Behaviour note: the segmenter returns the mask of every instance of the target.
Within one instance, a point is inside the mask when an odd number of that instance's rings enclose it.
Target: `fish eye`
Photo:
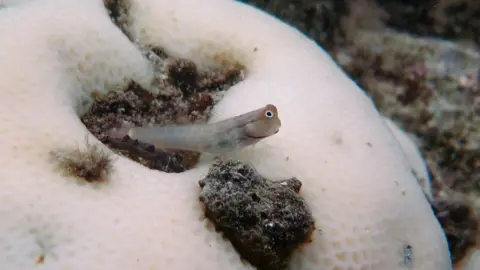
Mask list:
[[[264,114],[266,118],[270,119],[273,118],[274,114],[271,110],[266,110]]]

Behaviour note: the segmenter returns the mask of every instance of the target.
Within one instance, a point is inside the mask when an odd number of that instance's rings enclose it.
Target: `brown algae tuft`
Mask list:
[[[56,163],[58,167],[64,174],[78,178],[90,183],[98,182],[104,182],[108,181],[109,177],[112,172],[114,159],[113,155],[105,151],[98,145],[92,145],[87,140],[85,149],[76,148],[74,149],[59,149],[51,152],[51,157]]]
[[[260,270],[287,269],[288,264],[291,254],[304,243],[311,242],[312,233],[315,229],[314,221],[309,208],[304,199],[297,193],[300,189],[301,183],[298,179],[294,178],[279,182],[274,182],[263,178],[251,167],[238,162],[218,160],[214,163],[205,178],[199,181],[201,189],[200,200],[203,204],[206,217],[215,224],[216,230],[223,233],[225,237],[229,239],[241,257],[249,262]]]

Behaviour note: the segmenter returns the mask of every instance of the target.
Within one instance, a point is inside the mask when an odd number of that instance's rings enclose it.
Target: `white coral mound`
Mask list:
[[[217,234],[206,229],[198,204],[198,181],[203,173],[199,170],[177,175],[154,172],[126,159],[119,159],[115,164],[115,170],[106,185],[81,185],[72,177],[62,176],[50,159],[49,152],[58,148],[83,148],[87,131],[78,118],[77,112],[82,112],[88,103],[92,91],[102,92],[125,86],[131,78],[148,88],[152,77],[151,67],[139,52],[110,20],[101,1],[38,0],[26,4],[0,10],[0,109],[2,153],[0,160],[0,270],[57,269],[95,269],[110,270],[133,269],[225,269],[246,269],[231,246]]]
[[[48,153],[59,148],[83,148],[86,130],[77,117],[90,105],[92,91],[102,93],[124,87],[132,79],[148,89],[152,80],[152,68],[139,52],[109,19],[100,0],[36,0],[16,4],[0,10],[0,140],[3,146],[0,161],[0,263],[2,270],[33,269],[252,269],[243,263],[230,244],[207,227],[198,204],[198,180],[206,173],[207,165],[182,174],[167,174],[149,170],[125,158],[119,158],[107,183],[98,185],[79,184],[73,177],[61,174]],[[304,183],[302,193],[312,208],[318,230],[312,242],[296,253],[291,269],[409,269],[450,269],[449,255],[443,234],[413,176],[398,144],[367,98],[333,63],[321,49],[289,27],[249,7],[230,1],[203,1],[199,7],[196,1],[143,1],[133,2],[131,13],[134,23],[130,29],[140,42],[165,47],[170,54],[191,58],[207,67],[219,60],[235,60],[247,67],[247,79],[230,90],[216,109],[218,117],[232,116],[271,102],[278,106],[283,125],[281,131],[252,149],[239,153],[238,158],[253,162],[266,177],[279,178],[295,175]],[[412,245],[412,260],[406,260],[404,247]]]
[[[410,267],[417,269],[452,269],[445,238],[399,144],[367,97],[339,68],[321,48],[292,28],[258,10],[235,1],[213,0],[199,2],[188,0],[167,1],[163,0],[131,0],[131,31],[140,43],[162,46],[170,55],[191,59],[204,68],[214,67],[216,63],[238,62],[247,68],[247,78],[230,89],[215,109],[213,121],[270,103],[277,105],[283,125],[279,133],[251,148],[236,154],[238,158],[252,162],[264,176],[276,179],[297,176],[303,183],[302,193],[312,208],[318,230],[313,242],[296,254],[292,267],[296,269],[404,269]],[[404,246],[412,246],[411,253]],[[410,260],[403,255],[414,255]]]

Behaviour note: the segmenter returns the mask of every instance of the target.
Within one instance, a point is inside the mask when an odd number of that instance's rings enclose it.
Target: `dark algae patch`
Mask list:
[[[480,229],[477,216],[474,209],[471,206],[471,204],[463,200],[457,199],[455,200],[438,200],[433,202],[432,207],[440,223],[444,229],[446,234],[453,261],[459,262],[478,245],[478,237]]]
[[[236,162],[219,160],[214,163],[206,177],[199,182],[201,189],[200,200],[203,204],[206,217],[215,224],[215,228],[231,241],[233,245],[242,257],[261,270],[279,270],[286,269],[291,255],[301,244],[311,241],[311,235],[315,228],[314,221],[309,208],[304,200],[298,193],[301,187],[301,182],[295,178],[289,179],[282,182],[275,182],[265,179],[258,174],[249,166]]]
[[[91,132],[105,144],[118,153],[138,162],[150,168],[168,172],[182,172],[187,168],[182,162],[183,159],[179,153],[166,152],[161,149],[157,149],[152,145],[132,140],[127,137],[120,139],[109,138],[105,133],[111,129],[120,127],[125,122],[133,125],[140,126],[151,124],[171,124],[183,121],[187,123],[195,121],[206,121],[206,117],[201,114],[207,111],[198,112],[197,117],[191,115],[191,117],[186,116],[190,103],[188,100],[183,99],[181,93],[174,93],[168,96],[160,94],[156,95],[146,91],[133,83],[128,90],[121,92],[111,92],[105,97],[97,99],[90,110],[81,118],[83,122]]]
[[[154,146],[149,144],[140,142],[136,140],[130,139],[127,135],[123,139],[119,140],[117,139],[105,138],[104,143],[113,149],[135,161],[144,165],[150,168],[166,172],[180,173],[194,166],[200,154],[191,152],[168,152],[160,150],[156,150]]]

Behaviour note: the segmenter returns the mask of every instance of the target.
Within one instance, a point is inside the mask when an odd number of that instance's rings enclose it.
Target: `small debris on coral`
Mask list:
[[[408,244],[404,244],[403,246],[404,260],[404,265],[409,268],[411,269],[411,268],[413,264],[413,248],[412,246]]]
[[[57,165],[59,169],[67,175],[76,177],[90,183],[97,182],[108,182],[109,176],[112,172],[114,159],[112,155],[104,150],[98,145],[92,145],[87,140],[85,149],[75,148],[77,149],[61,149],[55,150],[50,153],[52,159]]]
[[[279,182],[274,182],[263,178],[251,167],[238,162],[217,160],[212,166],[207,176],[198,182],[201,188],[200,200],[203,204],[206,217],[214,223],[216,230],[222,232],[231,242],[241,257],[245,259],[260,270],[278,270],[287,269],[288,262],[293,251],[303,244],[311,241],[312,233],[315,229],[314,220],[308,206],[302,197],[297,193],[300,189],[301,183],[298,179],[294,178]]]
[[[44,264],[45,259],[45,255],[43,254],[39,256],[38,257],[36,261],[36,265],[40,265]]]

